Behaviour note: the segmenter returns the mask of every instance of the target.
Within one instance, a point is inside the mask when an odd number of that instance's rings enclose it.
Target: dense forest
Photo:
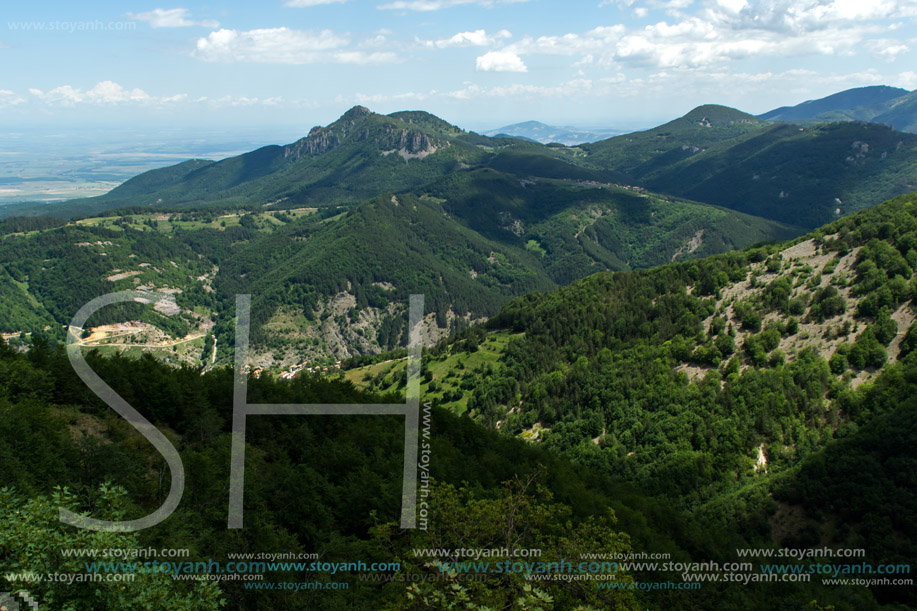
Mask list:
[[[645,271],[595,275],[554,292],[531,294],[509,303],[488,324],[467,330],[429,350],[424,390],[452,408],[488,426],[559,452],[582,464],[635,484],[646,493],[690,513],[701,524],[688,547],[712,555],[735,546],[735,536],[759,545],[863,545],[871,556],[909,562],[915,555],[912,527],[905,518],[914,512],[913,482],[906,466],[913,461],[913,427],[906,421],[914,406],[908,391],[917,336],[914,315],[917,220],[917,197],[907,196],[838,221],[788,245],[774,244]],[[380,390],[398,388],[404,381],[400,364],[377,365],[354,362],[350,378]],[[900,589],[891,588],[882,595],[910,600]],[[776,525],[789,512],[794,516],[789,525]]]
[[[671,554],[673,561],[707,560],[719,541],[738,546],[756,540],[758,504],[774,503],[745,488],[719,499],[718,511],[694,514],[670,503],[670,498],[612,476],[602,467],[575,464],[546,449],[485,430],[470,420],[433,407],[431,520],[427,530],[403,530],[397,526],[402,425],[389,417],[269,417],[252,419],[249,426],[245,529],[226,530],[231,374],[226,368],[203,375],[191,368],[175,369],[151,359],[89,358],[94,369],[178,445],[188,478],[180,509],[162,525],[132,534],[81,532],[57,522],[58,505],[114,519],[142,515],[161,503],[169,473],[161,457],[76,378],[62,349],[39,341],[27,354],[0,348],[0,418],[3,518],[0,522],[0,564],[6,572],[84,573],[85,559],[62,556],[61,548],[189,548],[192,560],[225,562],[232,552],[315,552],[323,561],[400,561],[402,573],[437,575],[437,564],[412,552],[418,548],[497,548],[541,548],[543,560],[578,559],[582,553],[609,554],[642,551]],[[348,582],[349,590],[297,592],[246,588],[246,582],[187,582],[156,574],[140,574],[135,585],[28,583],[40,602],[72,609],[115,609],[169,606],[190,609],[511,608],[573,609],[721,608],[725,599],[747,609],[772,609],[773,584],[707,584],[699,591],[602,590],[590,582],[527,581],[522,574],[488,574],[483,582],[464,582],[457,577],[419,582],[363,580],[359,575],[280,571],[266,575],[267,581]],[[913,552],[899,537],[878,538],[872,529],[882,524],[909,537],[914,497],[894,493],[894,484],[906,485],[911,472],[882,464],[882,456],[892,454],[901,467],[913,459],[913,385],[917,380],[917,357],[909,357],[852,401],[875,412],[871,421],[837,442],[846,462],[877,464],[875,469],[860,472],[871,493],[850,503],[848,488],[835,480],[844,463],[832,461],[832,445],[804,460],[800,469],[778,480],[777,497],[819,511],[841,514],[852,536],[883,560],[909,559]],[[347,383],[307,376],[289,382],[250,379],[251,402],[377,402],[392,398],[364,394]],[[814,584],[776,586],[783,609],[808,608],[811,600],[840,609],[878,608],[866,588],[829,588]],[[656,478],[661,489],[684,490],[710,475],[684,470]],[[617,573],[618,582],[659,581],[660,575],[638,571]],[[876,443],[892,434],[901,442]]]
[[[0,304],[0,332],[63,336],[63,328],[82,305],[100,295],[117,290],[146,289],[175,301],[171,312],[133,304],[101,310],[90,322],[92,326],[134,319],[155,326],[177,340],[191,333],[215,335],[219,358],[228,359],[233,339],[232,310],[237,293],[254,295],[253,342],[267,364],[380,352],[392,348],[402,339],[403,315],[409,293],[423,293],[434,328],[449,332],[493,314],[509,299],[535,290],[550,289],[598,270],[628,269],[696,257],[797,234],[797,229],[713,207],[609,186],[600,187],[562,180],[531,178],[524,184],[512,175],[484,169],[434,184],[423,194],[382,195],[354,206],[270,210],[227,208],[153,214],[135,209],[64,223],[25,217],[0,222],[0,283],[5,297]]]

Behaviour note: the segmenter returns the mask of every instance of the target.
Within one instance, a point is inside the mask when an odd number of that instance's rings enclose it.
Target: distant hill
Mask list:
[[[801,128],[784,122],[771,122],[723,105],[703,105],[659,127],[571,147],[556,143],[545,145],[523,136],[489,136],[468,132],[424,111],[404,111],[382,116],[358,105],[327,126],[313,128],[306,137],[288,145],[267,147],[218,161],[195,160],[141,174],[102,196],[54,205],[19,205],[0,208],[0,216],[53,214],[64,218],[95,215],[107,210],[182,210],[206,207],[270,207],[277,209],[305,206],[326,209],[354,205],[381,194],[425,192],[428,187],[457,173],[488,168],[524,179],[531,177],[633,186],[732,209],[794,226],[815,227],[843,214],[868,207],[917,188],[917,144],[913,136],[879,125],[846,120],[825,126],[814,120]],[[873,118],[906,121],[917,100],[910,93]]]
[[[401,192],[429,183],[460,169],[485,164],[496,155],[507,150],[537,151],[543,164],[555,166],[554,172],[582,176],[584,171],[573,163],[575,154],[561,147],[548,147],[518,138],[492,138],[465,131],[423,111],[397,112],[387,116],[374,113],[357,105],[328,126],[313,128],[306,137],[285,146],[273,145],[215,162],[196,160],[144,173],[124,183],[103,196],[71,201],[54,206],[18,205],[0,210],[0,215],[49,214],[66,217],[91,215],[107,210],[138,206],[172,209],[182,209],[213,205],[331,206],[344,203],[353,204],[381,193]],[[589,178],[614,178],[607,172],[590,169]]]
[[[807,124],[842,121],[863,121],[884,124],[902,132],[917,133],[917,92],[909,92],[903,89],[885,86],[875,86],[847,90],[822,99],[809,101],[793,107],[783,107],[761,115],[760,118],[775,121],[787,121]]]
[[[607,168],[613,168],[634,180],[639,180],[654,171],[687,158],[713,145],[734,140],[763,129],[767,124],[763,120],[735,109],[717,105],[705,105],[696,108],[685,115],[658,127],[648,130],[624,135],[581,146],[589,153],[588,162]]]
[[[786,106],[758,115],[760,119],[780,121],[792,121],[814,119],[826,113],[847,113],[856,108],[865,106],[880,105],[910,93],[904,89],[886,86],[870,86],[846,90],[820,99],[810,100],[794,106]],[[866,119],[866,117],[859,116],[849,118]]]
[[[621,172],[635,184],[656,191],[720,205],[754,215],[813,228],[851,211],[871,207],[891,197],[917,190],[917,136],[896,131],[885,125],[850,121],[810,126],[771,123],[736,110],[718,106],[701,106],[681,118],[653,129],[582,146],[589,156],[582,162]]]
[[[899,130],[912,133],[917,133],[917,92],[912,92],[908,94],[890,101],[884,104],[880,112],[870,119],[873,121],[890,125]]]
[[[485,136],[507,136],[527,139],[545,144],[560,143],[568,146],[591,142],[607,138],[624,133],[622,130],[602,129],[585,130],[567,126],[554,126],[535,121],[525,121],[486,132]]]

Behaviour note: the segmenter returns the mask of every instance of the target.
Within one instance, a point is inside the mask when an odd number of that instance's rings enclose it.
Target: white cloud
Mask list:
[[[203,105],[216,109],[261,107],[273,110],[282,108],[287,109],[314,108],[318,106],[315,101],[303,98],[289,99],[279,96],[273,96],[264,98],[241,95],[232,95],[228,94],[215,98],[211,98],[204,96],[194,99],[190,103]]]
[[[598,5],[601,7],[611,5],[616,5],[621,9],[631,9],[637,18],[643,18],[648,14],[650,9],[659,10],[663,10],[673,15],[677,15],[681,14],[681,9],[687,8],[693,4],[694,0],[649,0],[644,3],[648,6],[640,6],[638,0],[604,0]],[[720,1],[734,2],[744,0],[717,0]]]
[[[718,103],[752,112],[763,112],[779,106],[822,97],[841,90],[868,85],[889,84],[912,89],[917,86],[917,73],[910,71],[896,75],[875,70],[831,74],[805,69],[753,72],[698,68],[694,69],[663,69],[641,78],[633,78],[619,72],[600,78],[578,78],[554,84],[526,84],[518,83],[490,86],[467,82],[454,90],[421,92],[411,91],[397,94],[363,93],[350,97],[337,96],[336,102],[340,105],[357,103],[376,106],[416,100],[431,104],[438,100],[462,103],[471,100],[496,104],[539,103],[548,100],[564,100],[564,104],[585,104],[606,103],[611,100],[638,100],[642,120],[646,120],[644,113],[650,112],[658,116],[660,122],[703,103]],[[682,92],[676,99],[671,96],[672,91]],[[626,102],[631,108],[637,102]]]
[[[341,3],[345,2],[347,0],[288,0],[284,4],[284,6],[294,8],[302,8],[328,4]]]
[[[392,52],[379,52],[367,53],[360,51],[340,51],[330,55],[328,59],[333,62],[365,65],[368,64],[382,64],[393,63],[399,61],[398,56]]]
[[[804,69],[794,69],[777,72],[744,72],[740,71],[696,69],[692,70],[663,70],[642,78],[631,79],[622,86],[614,86],[615,97],[640,99],[650,104],[653,100],[671,100],[671,90],[683,92],[677,104],[678,112],[684,112],[694,106],[706,103],[715,103],[738,108],[747,112],[756,113],[764,112],[780,106],[795,104],[807,100],[820,98],[850,88],[881,84],[896,85],[895,77],[873,70],[833,74]]]
[[[190,19],[190,12],[187,8],[164,9],[157,8],[151,11],[142,13],[126,13],[127,17],[134,20],[148,22],[152,28],[164,28],[198,26],[212,28],[219,26],[219,22],[212,20],[203,20],[197,21]]]
[[[359,43],[359,46],[365,48],[380,47],[389,45],[390,43],[388,39],[385,35],[381,34],[377,34],[376,36],[364,40]]]
[[[516,84],[487,87],[469,83],[461,89],[444,93],[446,97],[462,100],[481,98],[530,98],[583,96],[590,93],[593,88],[593,82],[588,79],[575,79],[555,86],[545,86],[525,84]]]
[[[741,0],[718,0],[717,4],[709,7],[702,15],[712,21],[736,29],[766,30],[789,33],[799,33],[830,29],[840,24],[849,25],[870,21],[904,18],[917,16],[917,4],[912,0],[760,0],[756,2],[745,2]]]
[[[4,108],[18,105],[24,103],[25,99],[18,95],[14,92],[9,90],[0,90],[0,108]]]
[[[707,68],[749,58],[784,58],[810,56],[857,56],[865,50],[882,59],[893,61],[909,52],[913,41],[896,32],[904,29],[907,22],[889,22],[917,17],[917,0],[707,0],[688,14],[683,11],[694,6],[693,0],[604,0],[599,6],[612,5],[647,16],[649,9],[666,11],[672,18],[641,27],[618,25],[597,27],[585,32],[535,37],[527,36],[503,48],[524,60],[527,55],[538,54],[579,57],[573,68],[591,64],[619,69],[623,66],[653,69],[688,69]]]
[[[599,80],[603,83],[616,84],[626,82],[627,79],[625,75],[621,73],[616,74],[616,75],[608,77],[604,77]]]
[[[160,98],[161,103],[174,103],[183,102],[187,100],[189,96],[186,94],[179,94]]]
[[[251,98],[244,96],[236,96],[226,95],[211,101],[213,106],[230,107],[251,106],[259,103],[259,98],[255,97]]]
[[[499,4],[509,4],[525,2],[529,0],[398,0],[386,4],[378,5],[376,9],[383,10],[406,10],[423,12],[440,10],[456,6],[473,4],[489,8]]]
[[[401,93],[391,94],[369,94],[357,93],[351,98],[340,95],[336,97],[335,102],[338,104],[345,104],[378,105],[391,102],[414,101],[424,101],[437,94],[437,90],[432,90],[427,93],[410,91]]]
[[[33,88],[29,89],[30,94],[42,101],[53,105],[72,106],[79,103],[83,103],[99,105],[116,104],[127,102],[147,102],[156,101],[148,94],[139,88],[127,89],[112,81],[103,81],[86,91],[67,85],[59,86],[46,92]]]
[[[396,54],[391,52],[378,52],[370,53],[346,50],[350,42],[349,36],[328,30],[313,32],[280,27],[245,31],[222,29],[198,39],[193,56],[204,61],[288,64],[304,64],[324,62],[333,63],[376,64],[398,61]]]
[[[501,40],[511,38],[512,34],[506,30],[501,30],[489,36],[483,28],[478,30],[462,32],[456,34],[449,38],[440,39],[435,41],[422,41],[425,46],[440,48],[459,47],[482,46],[490,46],[495,44]]]
[[[520,57],[516,54],[510,51],[501,50],[499,51],[491,51],[477,58],[476,63],[476,71],[505,72],[527,72],[527,68]]]
[[[232,108],[261,106],[269,108],[303,108],[316,106],[314,101],[306,99],[289,100],[280,96],[274,96],[262,98],[237,94],[229,94],[218,97],[198,96],[193,98],[184,93],[166,96],[152,96],[140,88],[128,89],[113,81],[102,81],[87,91],[70,85],[62,85],[46,91],[35,88],[29,89],[29,100],[25,99],[11,91],[0,90],[0,109],[28,101],[30,106],[63,107],[94,106],[100,107],[135,105],[150,108],[174,107],[174,105],[182,105],[186,107],[201,106],[212,108]]]
[[[717,4],[724,9],[729,12],[733,13],[737,13],[748,6],[746,0],[717,0]]]
[[[391,38],[395,33],[391,30],[383,28],[376,31],[374,36],[364,39],[356,46],[363,48],[377,48],[381,47],[396,48],[401,48],[407,45]]]
[[[911,90],[917,89],[917,72],[909,71],[901,73],[891,81],[888,84]]]
[[[536,37],[526,36],[502,49],[524,59],[527,55],[538,54],[580,57],[572,66],[577,67],[590,63],[607,67],[629,66],[639,68],[694,69],[726,64],[735,60],[763,57],[783,58],[809,56],[854,56],[866,49],[884,59],[893,60],[909,51],[909,41],[890,38],[896,28],[883,20],[917,15],[917,0],[877,0],[873,2],[844,0],[763,0],[753,3],[742,0],[710,0],[696,15],[679,14],[673,21],[660,21],[644,27],[629,27],[622,24],[597,27],[586,32]],[[650,0],[650,6],[685,7],[688,0],[664,2]],[[636,8],[634,0],[621,0],[615,3],[626,8]]]
[[[99,83],[85,93],[88,101],[95,103],[109,104],[133,101],[147,101],[151,99],[150,95],[138,88],[129,90],[118,84],[112,81],[104,81]]]
[[[178,94],[170,96],[156,97],[139,88],[128,89],[117,83],[108,80],[97,83],[93,88],[85,90],[68,85],[62,85],[46,91],[34,87],[28,90],[33,100],[51,106],[61,106],[70,107],[83,104],[100,106],[130,104],[157,105],[184,102],[188,98],[187,94]]]
[[[524,54],[573,55],[586,55],[594,53],[600,56],[611,50],[615,44],[628,30],[623,24],[595,28],[584,34],[571,33],[553,36],[543,36],[536,38],[527,36],[506,48],[520,55]]]
[[[555,84],[544,85],[515,83],[490,87],[468,82],[454,90],[424,93],[410,92],[396,95],[360,94],[354,99],[338,99],[339,104],[358,103],[374,105],[401,100],[449,100],[462,102],[470,100],[497,100],[523,103],[562,99],[575,103],[592,104],[596,101],[621,100],[638,100],[653,112],[669,118],[676,113],[687,112],[691,107],[706,103],[719,103],[752,112],[763,112],[781,105],[822,97],[844,89],[876,84],[889,84],[913,89],[917,84],[917,72],[905,72],[896,76],[872,70],[853,73],[828,74],[802,69],[795,69],[778,72],[737,72],[725,70],[694,69],[690,70],[661,70],[642,78],[629,77],[620,72],[598,79],[578,78]],[[670,96],[673,90],[685,92],[676,101]]]
[[[874,55],[882,59],[893,61],[900,55],[904,54],[910,51],[909,47],[900,41],[887,39],[876,39],[868,42],[867,46]]]

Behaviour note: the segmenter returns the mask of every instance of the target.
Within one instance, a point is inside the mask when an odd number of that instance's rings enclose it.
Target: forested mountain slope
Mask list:
[[[761,119],[772,121],[792,121],[813,120],[830,116],[837,120],[842,117],[853,119],[867,120],[873,117],[860,114],[857,109],[861,109],[869,107],[880,107],[904,96],[911,92],[905,89],[880,85],[855,88],[836,93],[819,99],[811,100],[792,106],[784,106],[759,115]]]
[[[812,228],[831,221],[837,216],[876,205],[890,198],[917,189],[917,136],[896,131],[884,125],[858,122],[829,123],[802,127],[790,124],[771,124],[727,107],[703,106],[679,119],[657,128],[582,146],[588,153],[587,162],[625,173],[635,183],[650,189],[722,206],[762,217]]]
[[[796,106],[779,108],[759,116],[759,118],[776,121],[789,121],[805,123],[840,121],[865,121],[887,125],[903,132],[917,133],[917,92],[909,92],[903,89],[884,86],[874,86],[849,90],[820,99],[802,103]]]
[[[550,293],[534,293],[510,302],[487,325],[470,330],[430,351],[424,390],[445,404],[490,427],[562,452],[582,464],[604,469],[694,514],[705,526],[697,531],[695,544],[709,554],[743,545],[729,540],[738,530],[746,543],[861,546],[873,560],[914,562],[913,527],[905,517],[916,509],[910,465],[914,464],[913,387],[917,378],[915,284],[917,261],[917,196],[905,196],[840,220],[790,244],[766,246],[643,271],[597,274]],[[348,378],[376,389],[398,388],[402,363],[368,365],[348,372]],[[882,588],[882,599],[913,602],[908,589]],[[845,484],[844,464],[856,472],[860,463],[864,472]]]
[[[917,197],[910,196],[843,219],[791,244],[767,246],[639,271],[596,274],[555,291],[532,294],[509,302],[497,317],[429,350],[423,362],[423,399],[452,410],[465,401],[464,417],[432,406],[432,520],[427,531],[402,531],[397,526],[403,432],[400,419],[379,417],[258,417],[249,423],[245,530],[225,530],[232,372],[170,367],[156,360],[88,357],[94,369],[178,445],[188,476],[185,499],[174,519],[117,543],[129,547],[186,546],[194,559],[228,559],[228,552],[320,552],[323,561],[398,560],[414,574],[437,575],[439,568],[412,550],[420,548],[502,547],[508,535],[515,545],[543,549],[545,560],[634,551],[671,554],[671,561],[737,562],[736,549],[823,546],[863,547],[870,563],[913,563],[914,394],[917,389],[917,332],[913,331],[914,268],[917,260]],[[109,547],[109,539],[73,541],[49,508],[58,504],[114,517],[142,515],[161,502],[162,461],[75,377],[63,352],[36,338],[26,355],[0,345],[0,469],[6,514],[0,524],[0,561],[5,569],[80,572],[82,563],[38,548],[25,564],[22,542],[52,531],[63,545]],[[698,590],[607,589],[584,581],[529,581],[521,573],[485,574],[481,582],[428,578],[421,584],[334,576],[351,584],[347,592],[253,592],[238,581],[209,585],[145,577],[144,588],[60,588],[51,582],[33,588],[43,600],[71,600],[77,609],[117,609],[166,597],[180,608],[216,609],[221,595],[233,601],[233,608],[440,608],[445,605],[535,606],[547,609],[589,608],[654,609],[790,608],[880,609],[880,604],[912,604],[910,589],[828,585],[824,577],[788,584],[707,582]],[[367,394],[342,381],[304,374],[290,382],[252,377],[247,391],[253,403],[397,402],[400,363],[390,360],[371,383],[396,394]],[[618,571],[619,583],[687,579],[657,568]],[[271,579],[331,580],[323,571],[271,574]],[[762,556],[747,574],[760,575],[771,566]]]
[[[354,570],[251,570],[266,582],[345,583],[346,588],[252,589],[248,580],[208,581],[174,579],[172,574],[138,571],[130,587],[109,580],[27,583],[28,591],[42,607],[87,611],[159,608],[164,604],[183,611],[227,609],[413,609],[437,605],[437,599],[501,607],[523,598],[531,605],[548,595],[549,609],[590,608],[642,609],[634,592],[564,587],[563,582],[539,584],[533,591],[523,573],[487,576],[476,584],[450,578],[436,581],[439,570],[430,558],[416,558],[412,548],[469,547],[498,548],[505,546],[542,550],[544,561],[574,558],[584,549],[600,553],[626,553],[634,542],[686,557],[667,532],[671,511],[599,472],[587,472],[544,450],[498,436],[435,407],[427,415],[434,492],[423,498],[433,507],[424,529],[399,530],[404,425],[400,417],[277,417],[252,419],[248,428],[244,529],[227,530],[232,374],[228,368],[202,375],[191,367],[175,369],[149,358],[137,360],[89,355],[90,364],[120,395],[169,436],[178,449],[187,476],[182,501],[174,515],[152,528],[129,534],[79,531],[58,521],[58,505],[108,519],[130,519],[147,514],[161,504],[162,483],[172,477],[159,454],[76,377],[63,350],[38,341],[27,355],[0,346],[0,589],[18,592],[25,584],[8,576],[31,572],[92,576],[87,564],[112,560],[111,549],[121,550],[117,560],[153,562],[139,551],[150,547],[186,549],[190,554],[181,561],[228,564],[234,554],[309,555],[326,563],[397,562],[405,568],[376,573],[390,578],[380,581]],[[292,383],[253,378],[248,385],[250,400],[303,403],[377,403],[402,398],[365,394],[342,382],[305,375]],[[396,576],[426,575],[421,592]],[[70,548],[91,551],[98,556],[66,554]],[[626,584],[634,579],[623,571],[616,576]]]
[[[423,194],[382,195],[355,206],[248,211],[230,208],[162,214],[144,212],[53,223],[13,218],[0,225],[0,281],[9,287],[1,304],[0,332],[44,332],[62,338],[62,328],[85,302],[106,292],[136,288],[153,290],[169,303],[156,310],[104,311],[92,324],[137,321],[160,327],[177,341],[189,337],[171,357],[194,363],[207,358],[208,334],[216,337],[218,356],[226,356],[233,340],[232,311],[236,294],[254,294],[254,338],[260,365],[287,365],[309,360],[378,352],[401,344],[408,295],[419,292],[425,296],[429,339],[433,341],[459,326],[494,314],[507,299],[534,290],[551,288],[600,270],[632,269],[795,235],[799,230],[719,208],[590,181],[528,177],[487,168],[463,171],[431,185]]]
[[[461,181],[463,173],[490,168],[522,179],[540,178],[628,185],[717,205],[791,225],[813,228],[844,214],[869,207],[914,189],[917,164],[917,137],[880,124],[849,121],[850,117],[825,117],[803,127],[786,123],[776,124],[725,106],[705,105],[659,127],[577,146],[545,145],[533,141],[507,137],[488,137],[465,131],[421,110],[380,115],[356,106],[327,127],[314,127],[306,137],[285,146],[270,146],[219,161],[192,160],[135,177],[103,196],[48,206],[15,205],[0,209],[0,216],[31,214],[79,217],[131,206],[169,211],[235,206],[251,210],[352,205],[379,195],[428,192],[437,182]],[[883,113],[907,114],[913,93],[895,100]],[[882,113],[862,118],[898,125]]]
[[[428,113],[416,111],[379,115],[357,105],[328,126],[313,128],[306,137],[285,146],[271,145],[242,155],[213,162],[196,160],[141,174],[102,196],[41,208],[39,213],[69,216],[84,216],[123,207],[140,206],[169,209],[227,205],[292,207],[306,205],[322,207],[344,203],[355,203],[379,194],[406,191],[466,167],[481,165],[501,151],[510,149],[537,150],[546,162],[569,168],[573,174],[583,174],[584,170],[569,166],[573,155],[562,148],[551,148],[514,138],[488,138],[464,131]],[[590,177],[607,177],[607,173],[591,170]]]

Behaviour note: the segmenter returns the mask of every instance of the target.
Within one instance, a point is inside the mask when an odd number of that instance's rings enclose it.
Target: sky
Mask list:
[[[192,2],[184,0],[52,1],[6,3],[0,23],[0,130],[23,126],[97,129],[129,126],[168,130],[254,128],[304,135],[312,125],[327,124],[358,103],[380,113],[424,109],[464,128],[482,131],[525,120],[575,126],[632,129],[660,124],[705,103],[723,104],[756,114],[855,87],[880,84],[917,89],[917,0],[601,0],[564,2],[551,0],[264,0]]]

